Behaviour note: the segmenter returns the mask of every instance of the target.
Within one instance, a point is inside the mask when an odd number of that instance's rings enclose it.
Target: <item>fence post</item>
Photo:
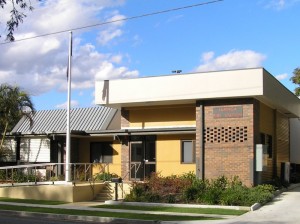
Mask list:
[[[76,164],[73,164],[74,169],[73,173],[74,171],[74,178],[73,176],[74,180],[73,178],[74,183],[76,180]]]

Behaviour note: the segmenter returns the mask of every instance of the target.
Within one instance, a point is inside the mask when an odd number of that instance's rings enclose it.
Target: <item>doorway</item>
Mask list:
[[[151,173],[156,171],[156,137],[154,136],[131,136],[130,145],[130,179],[133,180],[138,181],[143,180],[147,177],[149,177]]]

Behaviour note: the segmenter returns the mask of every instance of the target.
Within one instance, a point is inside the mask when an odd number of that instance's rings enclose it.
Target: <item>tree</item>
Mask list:
[[[35,110],[34,106],[29,95],[24,91],[20,90],[20,88],[11,86],[3,83],[0,87],[0,134],[1,138],[0,149],[0,157],[3,152],[4,141],[6,136],[7,132],[11,131],[20,119],[24,116],[28,117],[32,126],[32,115],[34,114]]]
[[[300,85],[300,67],[299,67],[295,69],[294,68],[293,74],[294,74],[292,78],[291,76],[291,81],[295,84]],[[300,96],[300,86],[296,88],[295,89],[295,95]]]
[[[8,32],[6,36],[6,40],[10,41],[14,41],[15,40],[14,35],[13,35],[16,28],[18,28],[19,24],[23,22],[23,20],[26,16],[25,11],[32,11],[33,9],[32,5],[30,0],[0,0],[0,6],[2,9],[6,8],[8,3],[12,3],[10,4],[12,8],[10,12],[10,20],[8,20],[6,24],[7,30]],[[38,0],[36,1],[40,1],[42,0]]]

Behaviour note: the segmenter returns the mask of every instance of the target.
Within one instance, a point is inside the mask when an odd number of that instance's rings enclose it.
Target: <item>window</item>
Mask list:
[[[272,147],[273,149],[272,144],[272,136],[270,135],[266,135],[266,138],[267,150],[269,158],[272,158],[272,153],[273,155],[272,151]]]
[[[94,142],[96,143],[91,143],[90,152],[91,161],[89,162],[96,163],[112,163],[113,149],[111,146],[111,144],[106,142]]]
[[[190,140],[183,140],[181,143],[181,163],[195,163],[195,146],[194,141]]]

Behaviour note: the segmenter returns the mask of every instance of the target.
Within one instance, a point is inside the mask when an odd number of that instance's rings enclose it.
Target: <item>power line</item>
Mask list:
[[[137,19],[156,15],[161,14],[187,9],[201,6],[211,4],[217,3],[222,1],[224,0],[212,0],[214,1],[209,1],[201,3],[191,5],[175,8],[149,13],[144,14],[136,16],[129,17],[115,20],[104,22],[90,25],[79,27],[67,30],[63,30],[49,33],[38,35],[36,36],[19,39],[12,42],[4,42],[0,43],[0,45],[11,44],[11,43],[23,41],[38,38],[53,35],[64,33],[66,32],[78,30],[90,28],[98,26],[101,26],[113,23],[120,22]]]

